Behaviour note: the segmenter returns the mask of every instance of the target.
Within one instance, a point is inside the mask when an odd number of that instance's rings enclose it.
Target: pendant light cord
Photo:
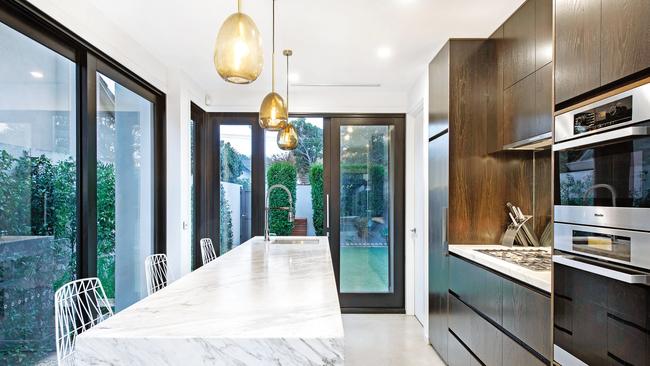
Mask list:
[[[272,92],[275,92],[275,0],[273,0],[272,5],[273,8],[272,13]]]
[[[241,13],[241,0],[238,0],[237,3],[237,9],[238,13]]]
[[[287,69],[286,78],[287,76],[286,85],[287,90],[286,93],[287,93],[286,100],[286,107],[287,117],[289,113],[289,56],[291,55],[287,54]]]

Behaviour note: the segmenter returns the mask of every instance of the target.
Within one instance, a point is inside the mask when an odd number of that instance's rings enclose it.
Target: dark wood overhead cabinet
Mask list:
[[[553,55],[552,28],[552,0],[528,0],[489,38],[496,42],[498,83],[501,87],[493,93],[498,107],[497,118],[487,135],[489,152],[494,153],[551,132],[553,103],[552,98],[552,59]]]
[[[504,87],[509,87],[521,80],[535,71],[535,61],[536,51],[535,44],[536,40],[535,13],[535,0],[525,2],[504,24],[504,41],[505,45],[504,72]]]
[[[555,15],[555,105],[559,104],[575,98],[589,96],[589,92],[647,70],[650,66],[650,3],[646,0],[556,0]]]

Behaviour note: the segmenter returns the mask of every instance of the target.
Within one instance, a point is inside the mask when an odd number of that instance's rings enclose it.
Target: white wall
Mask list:
[[[407,113],[407,93],[403,91],[392,91],[369,87],[290,87],[290,112],[295,113]],[[212,94],[209,95],[210,103],[208,107],[209,112],[258,112],[260,103],[268,91],[238,86],[228,87],[228,93],[220,96]],[[284,96],[286,91],[282,88],[279,92]]]
[[[411,88],[408,94],[408,107],[406,135],[406,160],[405,187],[407,187],[405,201],[405,280],[406,314],[414,314],[415,286],[415,261],[424,261],[424,274],[416,274],[424,277],[424,287],[428,289],[427,276],[428,270],[426,266],[426,258],[428,245],[427,230],[426,224],[428,212],[425,208],[417,214],[424,218],[424,227],[417,233],[418,239],[423,241],[425,252],[424,258],[415,258],[413,240],[411,230],[415,225],[414,214],[416,201],[423,202],[428,202],[427,181],[427,174],[422,174],[424,180],[419,183],[425,188],[420,192],[407,189],[415,186],[415,174],[413,164],[413,146],[418,143],[422,148],[420,162],[427,163],[427,134],[421,131],[427,131],[428,121],[428,71],[425,67],[421,75]],[[420,107],[421,111],[419,120],[414,119]],[[415,128],[414,124],[420,124],[419,128]],[[421,169],[426,172],[426,164]],[[424,332],[427,337],[427,330],[425,325]],[[420,207],[426,208],[426,204]],[[425,303],[425,309],[429,306]]]
[[[166,151],[167,187],[167,217],[166,234],[169,277],[174,280],[191,271],[191,250],[192,246],[189,227],[191,223],[190,192],[191,183],[190,168],[190,131],[188,127],[191,119],[190,104],[195,103],[200,107],[205,108],[202,102],[204,94],[184,75],[179,71],[172,71],[167,75],[168,79],[166,126],[166,133],[167,147]]]

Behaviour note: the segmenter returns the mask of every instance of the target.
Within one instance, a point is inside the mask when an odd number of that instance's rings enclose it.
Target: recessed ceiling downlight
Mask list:
[[[377,57],[381,59],[387,59],[391,57],[392,55],[392,50],[390,47],[384,46],[382,46],[377,49]]]

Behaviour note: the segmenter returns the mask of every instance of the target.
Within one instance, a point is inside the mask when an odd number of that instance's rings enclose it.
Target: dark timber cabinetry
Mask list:
[[[551,358],[551,320],[550,295],[518,283],[506,277],[452,254],[449,258],[449,361],[450,365],[466,365],[476,359],[486,365],[545,365]],[[467,354],[472,357],[461,356],[452,363],[451,348],[458,349],[459,345],[463,347],[461,354]]]
[[[650,288],[646,286],[629,284],[555,263],[554,316],[554,343],[588,364],[593,365],[607,364],[616,365],[650,366]]]
[[[647,69],[650,65],[650,27],[647,22],[650,17],[650,5],[647,0],[556,0],[555,17],[555,105],[564,102],[616,81]]]
[[[552,0],[528,0],[498,29],[489,37],[496,42],[498,69],[496,70],[499,86],[493,94],[497,104],[498,116],[487,135],[489,152],[493,153],[504,149],[504,145],[508,145],[536,137],[551,131],[553,102],[552,97]]]

